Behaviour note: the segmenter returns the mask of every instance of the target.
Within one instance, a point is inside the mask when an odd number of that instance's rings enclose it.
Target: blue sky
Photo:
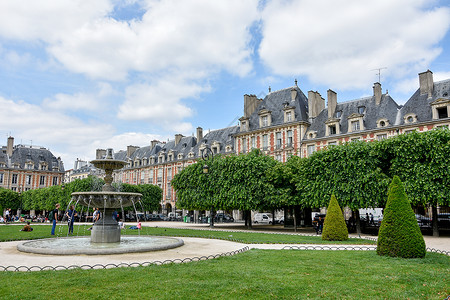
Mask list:
[[[199,125],[206,131],[236,125],[243,112],[243,94],[254,94],[262,98],[267,94],[269,85],[273,91],[293,86],[295,78],[305,94],[310,90],[319,91],[325,99],[328,88],[337,91],[339,103],[371,95],[373,83],[378,81],[376,68],[381,68],[381,85],[398,103],[403,104],[418,87],[418,73],[431,69],[436,81],[450,78],[450,8],[448,1],[398,0],[363,1],[359,0],[284,1],[204,0],[95,0],[43,0],[27,2],[4,0],[0,2],[0,132],[5,146],[7,136],[12,135],[18,143],[44,146],[63,159],[66,169],[71,169],[76,158],[92,160],[97,148],[125,149],[127,145],[148,146],[153,139],[166,141],[178,133],[191,136]]]

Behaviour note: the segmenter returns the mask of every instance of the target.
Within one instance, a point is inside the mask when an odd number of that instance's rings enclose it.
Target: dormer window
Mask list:
[[[329,125],[329,135],[335,135],[336,133],[336,125]]]
[[[232,151],[232,147],[229,145],[227,145],[226,148],[226,152],[231,152]]]
[[[348,117],[348,132],[352,132],[364,130],[363,115],[354,113]]]
[[[359,106],[358,109],[358,113],[360,114],[364,114],[365,108],[364,106]]]
[[[262,126],[264,127],[268,126],[268,116],[262,116],[261,118]]]
[[[295,119],[295,110],[294,112],[295,107],[293,106],[285,105],[284,109],[283,107],[284,113],[284,121],[285,123],[294,121]]]
[[[219,153],[221,149],[221,145],[218,141],[214,141],[211,146],[211,149],[215,155],[216,154]]]
[[[178,154],[178,158],[179,160],[183,159],[183,154],[181,153]]]
[[[194,152],[189,152],[188,156],[189,158],[193,158],[194,156]]]
[[[389,121],[386,119],[385,118],[377,120],[377,127],[380,128],[384,127],[389,126]]]
[[[307,137],[308,139],[312,139],[316,138],[317,134],[317,132],[315,131],[310,131],[307,133]]]
[[[327,136],[340,134],[340,120],[336,118],[330,118],[325,122],[326,128],[325,128],[326,130],[325,135]]]
[[[271,113],[270,111],[266,109],[262,109],[259,113],[260,119],[260,127],[264,127],[271,126]]]
[[[239,119],[240,121],[240,130],[243,131],[247,131],[249,127],[248,126],[249,122],[248,118],[243,117]]]
[[[335,114],[336,118],[340,118],[342,115],[342,111],[336,111]]]
[[[404,116],[404,120],[406,124],[409,124],[417,122],[417,116],[415,114],[411,113],[409,114],[408,114]]]
[[[449,118],[450,114],[450,99],[441,98],[434,101],[431,103],[432,111],[432,118],[435,119],[442,119]]]
[[[286,113],[286,122],[288,122],[292,121],[292,113],[293,112],[289,111],[287,112]]]
[[[441,119],[448,118],[448,116],[449,116],[447,107],[439,107],[441,108],[437,108],[438,119]]]

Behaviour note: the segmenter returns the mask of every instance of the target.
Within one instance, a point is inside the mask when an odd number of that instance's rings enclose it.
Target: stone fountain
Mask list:
[[[113,211],[119,208],[133,206],[136,202],[140,201],[142,194],[138,193],[115,192],[111,184],[113,180],[112,172],[125,166],[127,162],[114,159],[112,149],[108,149],[107,154],[105,158],[91,161],[94,166],[105,171],[104,185],[101,192],[78,192],[72,193],[72,202],[76,203],[89,207],[96,207],[100,208],[101,218],[93,225],[90,238],[84,237],[70,237],[45,239],[25,242],[16,246],[19,251],[33,253],[55,255],[71,255],[86,254],[91,255],[114,254],[154,251],[159,250],[165,250],[178,247],[184,244],[183,240],[177,238],[167,237],[140,236],[125,236],[121,238],[121,230],[118,223],[113,217]]]
[[[105,171],[105,175],[104,179],[105,183],[101,192],[80,192],[72,193],[72,198],[73,202],[78,203],[84,206],[100,208],[101,213],[101,217],[93,226],[91,234],[91,243],[113,243],[120,242],[120,228],[117,221],[113,217],[113,212],[119,208],[133,206],[136,202],[140,201],[142,194],[138,193],[132,193],[116,192],[111,184],[113,180],[112,173],[115,170],[123,168],[126,164],[126,162],[121,160],[115,160],[113,157],[113,150],[108,148],[106,157],[103,159],[97,159],[90,162],[97,168]]]

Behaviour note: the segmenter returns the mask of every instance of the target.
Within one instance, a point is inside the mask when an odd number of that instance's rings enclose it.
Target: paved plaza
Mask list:
[[[194,259],[198,258],[230,253],[237,251],[248,249],[281,249],[285,247],[293,246],[294,248],[312,246],[314,245],[284,244],[246,244],[228,241],[214,239],[194,238],[182,237],[184,245],[174,249],[141,253],[124,254],[114,255],[72,255],[58,256],[23,253],[17,250],[16,245],[24,241],[4,242],[0,243],[0,255],[3,267],[12,266],[16,267],[23,266],[29,268],[36,266],[42,267],[49,266],[54,267],[61,266],[66,267],[87,265],[92,266],[97,264],[105,266],[111,264],[111,267],[122,264],[165,262],[165,260],[182,260],[188,258]],[[145,222],[143,226],[155,227],[182,228],[188,228],[204,230],[210,230],[208,224],[197,224],[178,222]],[[437,250],[450,252],[450,236],[438,237],[424,236],[427,248],[432,248]],[[272,226],[256,225],[252,231],[257,232],[301,234],[313,234],[312,230],[300,230],[296,233],[291,230],[287,230],[280,226]],[[229,223],[227,224],[217,224],[214,230],[232,231],[243,230],[243,224],[237,223]],[[356,248],[358,249],[366,247],[370,249],[375,246],[349,245],[319,245],[324,249]],[[364,237],[374,239],[374,236],[361,236]],[[127,223],[127,227],[133,225],[133,223]],[[354,233],[350,237],[357,237]]]

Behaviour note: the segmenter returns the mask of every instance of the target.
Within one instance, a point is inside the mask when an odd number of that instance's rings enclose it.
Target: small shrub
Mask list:
[[[415,216],[405,192],[404,187],[398,176],[394,176],[392,183],[389,187],[388,198],[384,211],[383,220],[379,230],[377,246],[377,254],[387,256],[409,258],[423,258],[426,253],[426,248],[424,240]]]
[[[338,241],[347,240],[348,238],[348,231],[342,211],[333,193],[331,197],[324,223],[322,235],[322,240]]]

